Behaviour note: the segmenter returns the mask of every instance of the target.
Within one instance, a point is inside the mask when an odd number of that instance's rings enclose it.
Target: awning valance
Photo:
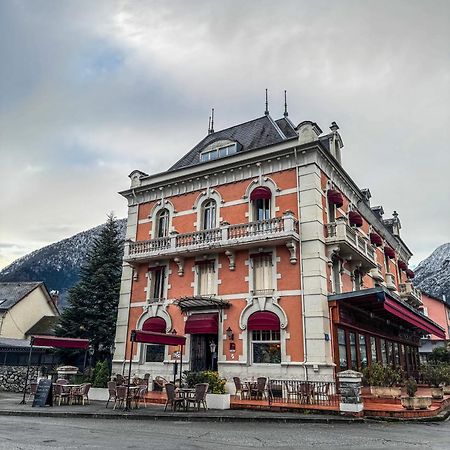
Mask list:
[[[358,212],[354,211],[349,211],[348,216],[349,222],[351,226],[361,227],[363,224],[363,219],[361,215]]]
[[[413,270],[409,269],[408,268],[405,272],[408,278],[411,279],[415,277],[415,274]]]
[[[159,333],[146,331],[136,330],[131,331],[131,341],[136,342],[153,344],[174,345],[185,345],[186,337],[182,335],[171,334]]]
[[[398,262],[398,266],[400,270],[406,271],[408,268],[407,264],[404,261],[400,260]]]
[[[250,199],[251,201],[259,199],[269,199],[273,196],[269,188],[265,187],[257,187],[252,191],[250,195]]]
[[[391,259],[394,259],[395,257],[395,252],[391,247],[387,246],[384,247],[384,252],[387,257]]]
[[[379,245],[380,247],[383,243],[383,241],[381,237],[378,233],[373,232],[371,233],[370,234],[370,243],[378,247]]]
[[[147,319],[144,323],[141,330],[145,331],[161,333],[165,333],[166,329],[166,323],[164,319],[160,317],[154,317]]]
[[[272,312],[268,311],[259,311],[261,312],[256,312],[251,315],[248,320],[247,324],[247,328],[249,331],[254,330],[267,330],[280,331],[280,322],[278,316]]]
[[[73,349],[82,349],[86,350],[89,346],[89,339],[68,338],[49,336],[32,336],[31,339],[33,346],[44,347],[64,348]]]
[[[185,324],[185,334],[218,334],[218,313],[200,313],[198,314],[193,314],[189,316]]]
[[[327,196],[329,203],[336,205],[336,207],[341,207],[343,206],[344,202],[342,194],[338,191],[334,189],[329,189],[327,192]]]

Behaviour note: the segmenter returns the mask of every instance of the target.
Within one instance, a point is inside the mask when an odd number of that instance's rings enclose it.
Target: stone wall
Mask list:
[[[23,391],[26,376],[27,368],[26,366],[0,366],[0,391],[21,392]],[[30,367],[29,380],[36,380],[39,374],[39,367],[34,367]]]

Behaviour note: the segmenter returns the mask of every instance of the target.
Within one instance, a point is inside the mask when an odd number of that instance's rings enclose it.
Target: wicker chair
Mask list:
[[[147,390],[147,386],[145,385],[141,385],[136,391],[134,398],[134,400],[136,408],[139,408],[140,403],[143,402],[145,408],[147,407],[146,398]]]
[[[153,390],[162,392],[165,386],[165,385],[169,383],[165,378],[158,376],[153,380]]]
[[[38,383],[36,382],[31,382],[30,385],[30,390],[28,398],[29,401],[32,398],[30,397],[34,397],[37,391]]]
[[[257,380],[256,387],[252,388],[251,391],[251,396],[257,398],[266,398],[266,388],[267,378],[265,377],[258,377]]]
[[[72,397],[75,401],[80,403],[84,406],[86,401],[88,405],[90,403],[88,395],[91,386],[90,382],[85,384],[82,384],[81,387],[74,392],[72,393]]]
[[[107,383],[108,393],[109,393],[109,397],[106,404],[106,409],[111,399],[115,402],[116,396],[116,388],[117,386],[115,381],[110,381]]]
[[[171,383],[166,383],[165,387],[167,396],[167,398],[165,406],[164,411],[166,411],[168,405],[171,405],[173,411],[176,411],[177,406],[180,406],[184,404],[184,399],[180,397],[177,396],[175,389],[175,385]]]
[[[186,398],[186,406],[188,410],[190,404],[194,404],[197,408],[198,412],[199,411],[202,404],[205,411],[207,410],[206,395],[209,387],[209,383],[200,383],[195,385],[195,392],[193,397],[190,397]]]
[[[64,400],[68,403],[71,401],[71,395],[69,390],[65,390],[63,389],[64,385],[63,384],[56,383],[53,387],[53,395],[54,403],[58,403],[59,407]]]
[[[115,410],[117,406],[121,407],[125,405],[127,393],[127,387],[125,386],[118,386],[116,389],[116,393],[113,410],[114,408]]]
[[[236,391],[235,395],[239,395],[239,396],[241,399],[249,396],[249,389],[246,387],[242,386],[242,383],[240,378],[238,377],[233,377],[233,380],[235,385]]]

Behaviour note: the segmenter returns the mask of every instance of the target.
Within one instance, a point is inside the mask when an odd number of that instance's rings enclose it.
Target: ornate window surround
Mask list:
[[[254,207],[253,203],[250,199],[252,191],[259,187],[264,187],[268,188],[271,192],[270,211],[270,217],[274,218],[277,210],[276,203],[276,197],[281,190],[273,180],[269,177],[260,175],[258,178],[252,180],[247,187],[243,198],[248,200],[248,214],[249,222],[255,221],[254,212]]]
[[[172,221],[175,213],[175,209],[171,201],[164,199],[159,200],[153,207],[148,217],[151,219],[151,229],[150,233],[151,233],[150,237],[151,239],[156,237],[156,231],[158,223],[158,215],[162,209],[167,209],[169,212],[169,226],[168,224],[169,235],[173,230],[172,225]]]

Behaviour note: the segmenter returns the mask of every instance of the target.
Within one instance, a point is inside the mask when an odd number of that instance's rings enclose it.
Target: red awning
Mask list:
[[[271,312],[267,311],[257,312],[252,314],[249,318],[247,324],[247,329],[251,331],[252,330],[267,330],[280,331],[280,323],[279,319],[277,315]]]
[[[142,328],[143,331],[147,331],[161,333],[165,333],[166,331],[166,323],[164,319],[160,317],[153,317],[146,320],[143,325]]]
[[[329,202],[333,204],[337,207],[342,207],[344,203],[343,197],[341,193],[338,191],[334,189],[329,189],[327,192],[327,197]]]
[[[348,216],[350,225],[357,226],[355,227],[360,227],[363,225],[363,221],[362,217],[358,212],[354,211],[349,211]]]
[[[170,334],[151,332],[147,331],[133,330],[131,334],[131,341],[145,343],[153,344],[172,345],[185,345],[186,337],[182,335]]]
[[[383,243],[383,241],[380,235],[374,232],[373,232],[371,233],[370,234],[370,240],[371,244],[375,245],[376,246],[381,246]]]
[[[415,276],[414,270],[413,272],[411,269],[407,269],[406,272],[407,277],[410,279],[414,278]]]
[[[391,247],[387,246],[384,247],[384,252],[387,257],[391,259],[394,259],[395,257],[395,252]]]
[[[89,346],[89,340],[87,339],[68,338],[49,336],[32,336],[32,340],[33,346],[44,347],[64,348],[73,349],[87,349]]]
[[[398,262],[398,266],[400,270],[406,271],[408,268],[407,264],[404,261],[400,260]]]
[[[251,192],[250,196],[250,200],[265,199],[269,199],[273,196],[269,188],[265,187],[257,187]]]
[[[396,316],[401,319],[423,330],[440,338],[445,339],[445,333],[440,329],[434,325],[430,323],[421,317],[416,313],[409,310],[404,306],[396,301],[386,297],[383,305],[385,310]]]
[[[218,313],[200,313],[198,314],[193,314],[189,316],[185,324],[185,334],[218,334]]]

